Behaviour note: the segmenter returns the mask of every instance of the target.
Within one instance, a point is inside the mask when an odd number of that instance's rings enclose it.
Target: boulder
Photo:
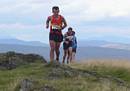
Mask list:
[[[46,61],[42,56],[35,54],[25,54],[12,52],[8,52],[6,53],[1,53],[0,56],[0,69],[9,69],[7,70],[13,69],[21,65],[32,63],[37,62],[41,62],[46,63]]]

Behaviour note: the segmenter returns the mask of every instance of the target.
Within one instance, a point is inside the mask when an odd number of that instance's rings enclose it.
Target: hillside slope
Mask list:
[[[130,63],[125,61],[123,62],[127,64],[127,66],[120,66],[119,61],[118,64],[114,65],[111,65],[111,63],[113,64],[116,62],[112,61],[107,63],[106,61],[101,62],[101,61],[82,63],[77,63],[66,65],[61,64],[57,63],[47,63],[42,60],[41,61],[38,59],[39,61],[28,62],[27,64],[24,64],[11,69],[0,69],[0,91],[130,91],[130,70],[129,72],[130,66],[129,68]]]

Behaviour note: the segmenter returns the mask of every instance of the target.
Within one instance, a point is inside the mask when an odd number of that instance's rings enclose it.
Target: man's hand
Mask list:
[[[61,29],[62,30],[67,26],[66,19],[65,21],[64,16],[62,19],[63,25]]]
[[[66,44],[69,44],[69,41],[65,41]]]
[[[49,27],[48,23],[46,26],[47,30]]]

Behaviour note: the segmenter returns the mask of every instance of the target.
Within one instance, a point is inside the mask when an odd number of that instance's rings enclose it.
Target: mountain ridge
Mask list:
[[[40,42],[41,41],[27,41],[16,39],[12,39],[14,38],[10,39],[0,39],[0,44],[16,44],[23,45],[36,46],[44,46],[44,47],[48,46],[48,44]]]

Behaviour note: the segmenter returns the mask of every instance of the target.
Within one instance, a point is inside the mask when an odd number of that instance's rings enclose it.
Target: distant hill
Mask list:
[[[9,44],[22,45],[35,46],[40,46],[47,47],[49,45],[38,41],[26,41],[15,39],[0,39],[0,44]]]
[[[86,46],[95,47],[101,47],[110,48],[123,49],[130,50],[130,44],[119,43],[117,42],[112,42],[101,40],[80,40],[82,41],[78,41],[78,46],[81,47],[88,47]]]
[[[94,47],[98,46],[99,47],[103,45],[109,43],[107,41],[97,40],[79,40],[78,42],[78,46],[81,47],[91,46]]]
[[[128,50],[120,49],[110,48],[96,47],[79,47],[77,51],[77,59],[94,59],[92,58],[97,59],[95,58],[100,59],[100,58],[103,59],[114,59],[112,58],[117,59],[130,59],[130,55],[129,57],[130,53],[130,51]]]
[[[89,47],[87,46],[92,47],[101,47],[110,48],[121,49],[130,50],[130,44],[125,44],[116,42],[112,42],[101,40],[78,40],[78,47]],[[46,47],[50,46],[48,44],[40,42],[41,41],[25,41],[17,39],[0,39],[0,44],[5,44],[9,45],[8,44],[14,45],[18,45],[31,46],[35,46]]]
[[[119,49],[111,48],[95,47],[78,47],[76,55],[77,60],[85,59],[100,58],[117,58],[130,59],[130,52],[129,50]],[[49,47],[35,46],[20,45],[8,44],[0,44],[0,51],[1,53],[10,51],[14,51],[20,53],[26,53],[24,54],[33,53],[38,54],[42,56],[44,56],[45,59],[49,60],[49,49],[50,51]],[[62,59],[63,51],[62,47],[60,50],[61,50],[60,59]]]
[[[50,58],[48,57],[49,55],[49,48],[48,47],[38,46],[22,45],[14,44],[0,44],[0,53],[11,51],[15,51],[15,52],[28,54],[29,53],[40,54],[38,55],[45,56],[46,58]]]

